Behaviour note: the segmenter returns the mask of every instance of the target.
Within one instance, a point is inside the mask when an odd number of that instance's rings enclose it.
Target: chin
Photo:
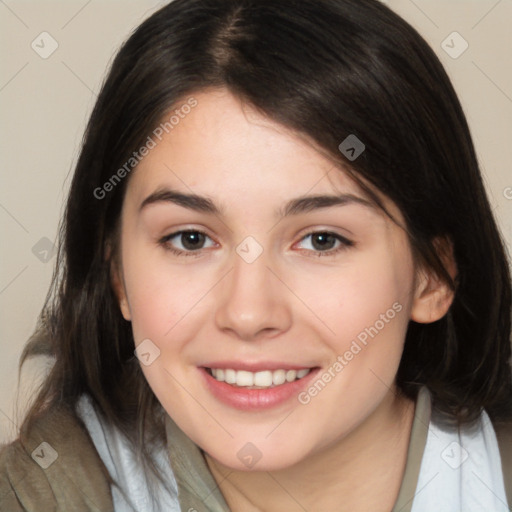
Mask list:
[[[299,452],[296,446],[279,447],[273,446],[267,442],[253,442],[247,441],[242,443],[236,443],[236,446],[225,447],[227,448],[219,452],[218,445],[213,451],[203,450],[213,459],[223,466],[236,471],[277,471],[289,468],[298,463],[308,455],[303,449]]]

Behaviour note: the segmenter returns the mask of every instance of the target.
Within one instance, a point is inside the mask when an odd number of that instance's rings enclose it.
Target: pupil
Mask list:
[[[323,233],[313,235],[312,241],[313,245],[317,249],[324,250],[333,248],[336,240],[334,236],[330,234]]]
[[[182,243],[185,248],[191,250],[197,249],[204,241],[204,234],[197,232],[186,232],[182,234]]]

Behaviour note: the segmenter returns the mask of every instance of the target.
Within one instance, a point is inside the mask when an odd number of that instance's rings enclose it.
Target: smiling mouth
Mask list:
[[[287,370],[283,369],[271,370],[265,370],[256,372],[252,372],[244,370],[205,368],[207,373],[219,382],[223,382],[237,388],[254,389],[268,389],[280,386],[284,384],[293,382],[301,379],[308,375],[314,368],[310,368],[298,370]]]

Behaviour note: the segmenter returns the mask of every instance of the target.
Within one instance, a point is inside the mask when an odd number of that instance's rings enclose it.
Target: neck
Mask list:
[[[292,512],[302,512],[306,510],[334,510],[345,512],[356,510],[391,511],[396,501],[404,473],[414,413],[415,403],[390,391],[378,408],[355,429],[347,435],[290,467],[276,471],[234,471],[205,454],[206,461],[230,509],[234,510],[275,512],[285,510]]]

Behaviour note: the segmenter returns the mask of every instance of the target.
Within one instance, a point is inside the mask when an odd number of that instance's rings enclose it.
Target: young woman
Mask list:
[[[19,439],[4,449],[0,458],[2,510],[375,511],[505,511],[512,505],[510,463],[511,378],[510,373],[511,279],[503,244],[489,206],[465,117],[448,78],[434,53],[412,27],[375,0],[175,0],[145,21],[120,50],[107,77],[89,123],[67,203],[54,288],[23,359],[41,351],[55,357],[55,363],[22,426]]]

